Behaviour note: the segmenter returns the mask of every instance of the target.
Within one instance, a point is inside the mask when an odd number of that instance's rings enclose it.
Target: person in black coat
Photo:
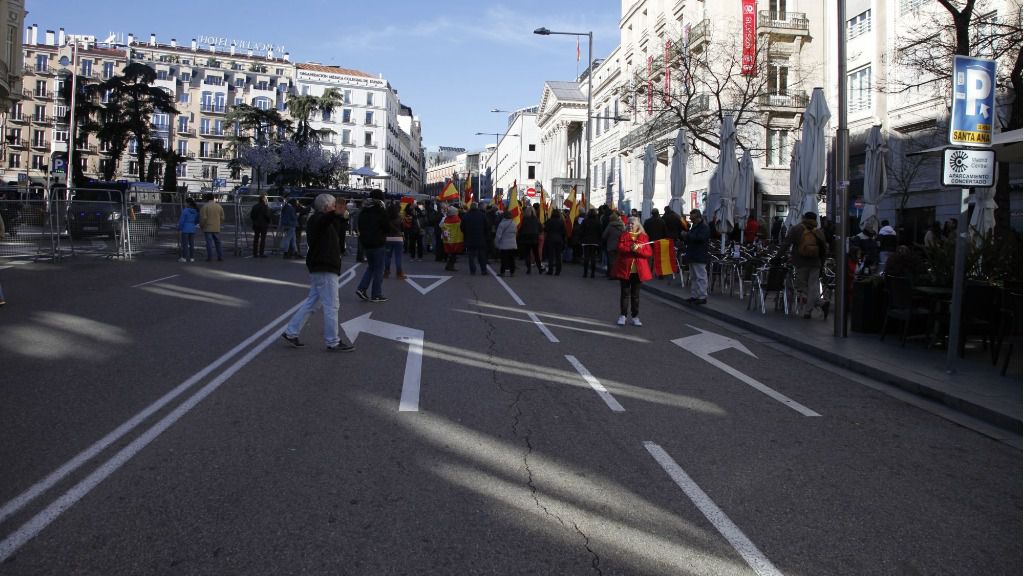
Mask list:
[[[272,220],[272,214],[266,194],[261,194],[257,202],[252,208],[250,212],[250,217],[254,236],[253,239],[253,258],[266,258],[265,251],[265,245],[267,233]]]
[[[560,210],[554,208],[544,225],[544,246],[547,257],[547,274],[550,275],[554,274],[559,275],[562,268],[562,255],[565,245],[566,230],[565,223]]]
[[[316,213],[309,219],[307,235],[309,247],[306,256],[306,264],[310,274],[310,288],[308,297],[292,317],[281,337],[293,347],[300,348],[304,346],[298,336],[310,315],[319,307],[323,308],[324,322],[324,338],[327,351],[350,351],[355,348],[341,339],[339,332],[338,312],[339,308],[338,281],[341,271],[343,221],[346,211],[346,205],[328,194],[320,194],[315,201]]]
[[[583,277],[587,277],[588,271],[591,278],[595,277],[596,264],[602,243],[602,237],[603,229],[596,209],[590,209],[585,217],[580,229],[580,241],[583,251]]]
[[[487,266],[489,227],[486,216],[476,203],[470,203],[469,210],[462,215],[460,226],[464,236],[464,246],[470,268],[471,275],[475,275],[478,265],[482,274],[486,274]]]
[[[657,208],[652,208],[651,215],[643,224],[644,230],[652,242],[668,237],[667,232],[666,225]]]
[[[360,240],[367,263],[367,267],[356,291],[357,296],[364,300],[370,300],[380,302],[387,301],[381,291],[384,270],[385,244],[390,225],[386,209],[383,200],[383,190],[373,189],[370,197],[364,202],[359,214],[358,225]],[[372,295],[368,296],[366,291],[370,286],[372,281]]]

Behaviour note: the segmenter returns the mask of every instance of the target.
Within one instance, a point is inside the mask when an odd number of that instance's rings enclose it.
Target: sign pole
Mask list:
[[[953,288],[950,307],[950,317],[946,365],[947,372],[951,374],[956,373],[956,367],[962,328],[961,323],[963,299],[966,279],[966,259],[968,247],[967,199],[973,188],[963,188],[960,192],[960,213],[957,226]]]

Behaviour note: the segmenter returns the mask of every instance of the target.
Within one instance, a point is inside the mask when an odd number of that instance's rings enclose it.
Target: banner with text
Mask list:
[[[755,64],[756,54],[756,0],[742,0],[742,47],[741,74],[751,76],[756,75],[756,68]]]

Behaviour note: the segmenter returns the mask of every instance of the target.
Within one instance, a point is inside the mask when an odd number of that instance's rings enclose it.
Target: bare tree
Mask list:
[[[930,88],[934,97],[945,97],[948,110],[950,106],[952,60],[955,55],[981,56],[996,60],[997,117],[1003,131],[1021,128],[1024,83],[1022,79],[1022,8],[1019,0],[934,0],[934,4],[921,6],[925,13],[933,13],[934,19],[924,19],[896,39],[896,62],[905,69],[884,88],[896,94]],[[997,235],[1010,229],[1010,212],[1009,164],[999,163],[999,175],[995,200],[998,207],[995,214]]]
[[[808,101],[807,92],[793,89],[808,72],[796,64],[795,59],[787,57],[788,45],[772,45],[770,35],[761,35],[756,46],[756,75],[741,75],[741,35],[725,33],[729,27],[711,26],[704,22],[693,28],[685,45],[683,40],[672,42],[666,67],[664,54],[655,58],[650,76],[645,63],[633,73],[628,82],[618,88],[616,95],[636,119],[647,119],[639,126],[638,141],[652,141],[679,128],[686,129],[693,154],[717,163],[721,127],[724,116],[731,114],[737,127],[738,145],[758,156],[764,153],[763,135],[769,119],[769,112],[784,107],[802,111]],[[667,69],[671,81],[666,85],[664,79]],[[777,48],[780,55],[771,56]]]

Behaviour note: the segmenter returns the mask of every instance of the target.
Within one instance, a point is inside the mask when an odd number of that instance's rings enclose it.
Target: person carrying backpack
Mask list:
[[[786,249],[791,249],[790,260],[795,268],[795,288],[806,295],[807,303],[803,317],[809,319],[814,308],[821,308],[824,319],[828,316],[829,302],[821,300],[820,271],[827,256],[828,249],[823,233],[817,226],[817,213],[807,211],[799,224],[792,227],[780,247],[780,253],[785,253]]]

